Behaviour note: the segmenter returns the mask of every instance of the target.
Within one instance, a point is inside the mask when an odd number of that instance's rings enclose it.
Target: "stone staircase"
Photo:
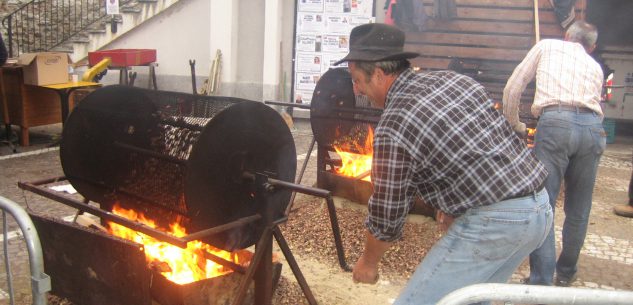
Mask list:
[[[131,30],[164,11],[180,0],[133,0],[121,5],[119,12],[121,14],[107,16],[82,30],[77,34],[70,37],[57,46],[45,51],[57,51],[69,53],[73,62],[78,62],[87,58],[88,52],[98,50],[121,37]],[[23,3],[14,3],[13,7],[4,5],[2,18],[7,15],[13,10]],[[7,29],[2,27],[5,44],[8,44],[8,36]],[[44,32],[40,29],[28,29],[38,35],[38,32]],[[59,22],[70,22],[67,19]]]
[[[85,32],[75,36],[70,42],[71,57],[74,63],[87,58],[88,52],[98,50],[140,25],[146,21],[164,11],[180,0],[135,0],[120,8],[120,14],[113,18],[107,17],[111,23],[102,22],[95,26],[86,30]],[[116,34],[113,30],[112,22],[116,23]]]

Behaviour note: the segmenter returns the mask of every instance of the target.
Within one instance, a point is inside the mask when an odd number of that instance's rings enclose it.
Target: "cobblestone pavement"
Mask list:
[[[581,254],[579,266],[578,279],[572,286],[579,287],[625,290],[633,291],[633,219],[615,216],[612,212],[613,206],[624,203],[627,199],[627,189],[632,168],[631,163],[631,154],[633,150],[633,138],[619,138],[614,145],[608,145],[600,164],[597,183],[594,192],[594,201],[587,238]],[[0,195],[8,198],[23,206],[54,217],[66,217],[73,214],[74,210],[70,208],[17,188],[17,181],[30,181],[63,175],[59,161],[57,148],[45,148],[54,139],[57,126],[42,130],[41,137],[33,136],[35,145],[26,149],[17,149],[21,152],[15,156],[5,147],[0,147]],[[16,304],[29,304],[31,292],[28,260],[23,237],[17,233],[15,222],[8,216],[8,250],[15,294]],[[294,123],[293,134],[297,148],[298,159],[297,168],[301,167],[312,137],[309,123],[304,121]],[[315,152],[312,152],[302,183],[311,186],[316,180]],[[0,264],[0,305],[8,303],[7,277],[4,264]],[[512,277],[511,282],[518,283],[530,273],[525,262]],[[558,208],[556,218],[556,234],[560,249],[560,231],[563,219],[562,208]]]

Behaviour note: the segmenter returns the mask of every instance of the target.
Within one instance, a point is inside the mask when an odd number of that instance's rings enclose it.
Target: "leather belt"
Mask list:
[[[594,111],[588,108],[584,107],[567,105],[549,105],[551,106],[547,106],[542,109],[542,112],[551,111],[558,111],[559,109],[562,111],[571,111],[579,113],[593,113]]]
[[[542,184],[535,188],[535,189],[536,190],[523,192],[516,195],[509,196],[503,199],[502,201],[508,200],[521,198],[524,197],[531,195],[533,195],[539,192],[544,189],[544,181]]]

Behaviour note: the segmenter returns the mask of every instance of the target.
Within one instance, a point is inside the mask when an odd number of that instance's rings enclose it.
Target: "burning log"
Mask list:
[[[359,180],[363,180],[365,178],[370,176],[371,174],[371,170],[367,170],[369,171],[366,171],[354,177],[354,179]]]

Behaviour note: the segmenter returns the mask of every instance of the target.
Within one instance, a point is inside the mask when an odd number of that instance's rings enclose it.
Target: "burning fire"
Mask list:
[[[158,268],[162,275],[173,282],[181,285],[209,278],[220,276],[232,272],[232,270],[205,258],[203,252],[206,251],[229,261],[237,263],[237,255],[232,253],[215,248],[199,241],[188,242],[186,250],[168,243],[157,240],[154,238],[112,222],[108,222],[109,232],[114,235],[143,245],[148,263]],[[142,214],[131,209],[127,210],[116,204],[113,208],[113,214],[124,217],[128,219],[140,222],[152,228],[158,228],[153,220],[147,218]],[[169,230],[163,230],[177,237],[181,237],[186,235],[186,229],[177,223],[172,223]]]
[[[372,163],[373,151],[373,129],[369,126],[367,135],[364,144],[361,144],[354,140],[351,144],[347,143],[343,145],[333,147],[341,159],[342,166],[336,169],[336,172],[341,175],[345,176],[358,178],[367,181],[371,181],[371,175],[370,177]],[[350,144],[356,152],[360,152],[360,154],[350,152]]]
[[[527,144],[528,148],[533,148],[534,146],[534,137],[536,132],[536,128],[527,128]]]

